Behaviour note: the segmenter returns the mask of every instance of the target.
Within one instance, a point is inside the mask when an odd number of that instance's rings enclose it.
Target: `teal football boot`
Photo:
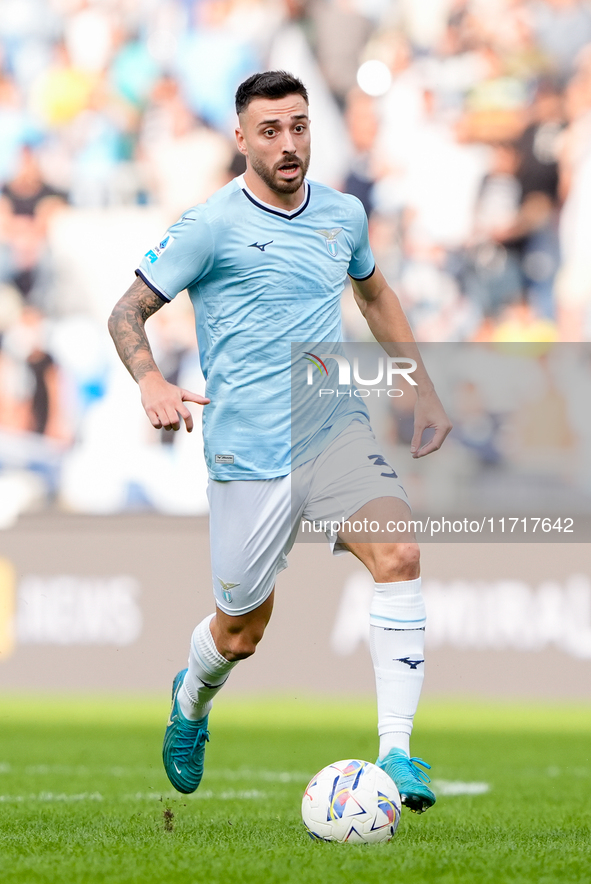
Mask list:
[[[166,773],[173,786],[180,792],[186,794],[194,792],[200,784],[203,774],[205,746],[210,737],[207,728],[208,716],[196,721],[189,720],[183,715],[178,702],[178,693],[183,683],[187,668],[175,675],[173,683],[172,706],[165,734],[163,748],[163,760]]]
[[[430,770],[430,765],[416,757],[409,758],[403,749],[394,748],[382,759],[378,758],[376,765],[382,769],[389,775],[396,785],[400,794],[402,803],[413,812],[422,813],[433,805],[436,801],[436,795],[426,786],[430,781],[428,774],[416,765],[420,765]]]

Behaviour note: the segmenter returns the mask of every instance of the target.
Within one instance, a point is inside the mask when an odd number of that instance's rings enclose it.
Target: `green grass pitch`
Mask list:
[[[212,715],[204,781],[195,796],[183,797],[170,788],[161,767],[160,746],[168,710],[168,700],[102,699],[0,698],[0,880],[4,884],[54,882],[225,884],[334,884],[491,882],[548,883],[591,882],[591,706],[542,706],[424,701],[416,725],[412,751],[431,762],[439,798],[434,808],[419,817],[404,810],[398,833],[389,845],[324,844],[311,842],[300,821],[301,794],[309,778],[326,763],[350,756],[376,760],[375,711],[369,700],[241,699],[221,696]]]

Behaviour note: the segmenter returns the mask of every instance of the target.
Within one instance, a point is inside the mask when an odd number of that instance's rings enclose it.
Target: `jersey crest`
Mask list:
[[[327,250],[332,257],[337,257],[338,243],[336,238],[342,230],[341,226],[336,228],[328,229],[319,229],[314,231],[324,237]]]

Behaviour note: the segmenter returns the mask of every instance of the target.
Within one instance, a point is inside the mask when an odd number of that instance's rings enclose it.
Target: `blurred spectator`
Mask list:
[[[26,145],[21,150],[19,159],[14,176],[2,186],[3,210],[8,212],[10,218],[17,216],[24,216],[37,220],[41,233],[45,232],[49,217],[53,211],[65,202],[66,194],[53,188],[44,181],[37,156],[33,149]],[[6,229],[11,224],[8,218],[2,226]]]
[[[232,161],[233,151],[229,141],[219,133],[198,121],[184,102],[177,82],[172,77],[164,77],[155,84],[150,101],[144,114],[140,142],[140,155],[146,165],[145,182],[154,198],[164,209],[170,220],[176,219],[187,207],[206,200],[211,194],[229,180],[228,170]]]
[[[492,330],[490,338],[493,342],[555,342],[558,338],[557,326],[548,319],[539,316],[527,301],[521,300],[514,304],[508,305],[502,312]]]
[[[529,122],[517,142],[520,158],[517,175],[521,185],[523,198],[532,192],[545,193],[554,207],[558,204],[558,162],[560,138],[565,126],[563,107],[562,94],[556,83],[550,80],[541,80],[537,87],[534,99],[529,110]]]
[[[378,130],[378,118],[374,99],[355,86],[349,93],[346,102],[345,118],[349,135],[354,153],[350,165],[350,170],[344,182],[344,191],[359,197],[369,217],[373,210],[373,190],[374,182],[373,151]]]
[[[559,144],[559,188],[564,204],[560,219],[560,239],[562,262],[557,281],[556,292],[561,339],[567,341],[591,340],[591,274],[589,270],[589,256],[591,245],[591,88],[590,54],[588,49],[579,56],[579,69],[567,86],[565,93],[565,110],[568,124]]]
[[[403,306],[409,317],[418,341],[454,341],[468,338],[479,317],[461,291],[455,278],[448,265],[446,251],[441,246],[414,240],[411,247],[408,243],[402,266],[398,288]]]
[[[530,121],[517,143],[521,159],[516,174],[521,186],[522,214],[529,213],[532,219],[531,231],[524,252],[522,264],[529,299],[539,315],[552,319],[555,315],[554,285],[559,262],[558,217],[560,205],[558,186],[558,161],[560,140],[565,124],[563,109],[562,94],[554,82],[542,80],[538,85],[530,111]]]
[[[60,370],[47,350],[48,327],[43,317],[34,307],[24,307],[18,319],[3,337],[2,344],[5,372],[12,372],[12,402],[5,409],[5,427],[12,429],[43,435],[60,440],[68,440],[69,434],[65,420],[61,386]]]
[[[233,26],[232,15],[234,4],[225,0],[199,0],[193,4],[191,27],[181,36],[175,62],[175,70],[188,104],[193,113],[209,124],[229,134],[234,129],[234,96],[236,88],[241,81],[260,67],[260,62],[252,42],[245,38],[242,32]]]
[[[139,185],[131,162],[132,147],[130,139],[137,123],[135,110],[129,104],[119,101],[110,90],[106,81],[99,81],[89,99],[88,106],[72,123],[67,134],[71,159],[71,175],[70,196],[73,204],[84,207],[95,207],[136,202]]]
[[[532,32],[540,48],[546,55],[551,66],[565,83],[572,71],[577,54],[582,47],[591,42],[591,10],[584,0],[534,0],[529,7],[532,23]]]
[[[522,139],[523,153],[513,144],[499,144],[493,150],[493,164],[482,185],[476,213],[475,230],[476,246],[472,249],[468,284],[486,316],[496,315],[504,305],[526,298],[540,317],[554,318],[553,282],[558,267],[557,206],[557,186],[556,163],[549,151],[556,151],[556,136],[552,143],[551,134],[559,135],[560,125],[546,134],[550,137],[544,142],[543,122],[538,120],[526,129]],[[537,157],[534,148],[545,161]]]
[[[347,95],[355,85],[361,52],[372,32],[372,22],[362,13],[360,4],[356,4],[351,0],[325,0],[325,2],[312,2],[310,11],[313,30],[313,45],[322,71],[330,88],[340,107],[344,108]]]
[[[65,47],[74,70],[83,71],[99,74],[105,71],[111,58],[113,48],[115,27],[114,12],[105,4],[92,3],[92,0],[82,0],[78,7],[73,9],[70,15],[66,17],[64,31]]]
[[[492,159],[490,169],[482,183],[475,213],[474,244],[469,248],[463,282],[470,296],[479,306],[484,317],[496,317],[505,305],[520,299],[522,295],[523,283],[520,266],[521,258],[519,243],[512,240],[508,232],[513,230],[518,221],[522,190],[516,175],[519,159],[516,148],[511,144],[499,144],[492,149]]]
[[[143,109],[148,100],[155,83],[160,73],[160,67],[146,43],[141,40],[138,35],[128,35],[121,30],[115,35],[118,45],[110,69],[110,80],[116,92],[128,102],[139,109]]]
[[[475,455],[482,464],[488,466],[495,466],[502,461],[502,448],[500,434],[502,423],[501,416],[488,410],[485,403],[482,389],[473,381],[469,380],[458,385],[456,405],[456,419],[454,425],[454,436],[466,448]]]
[[[490,168],[482,183],[475,212],[475,236],[478,241],[487,241],[513,226],[517,218],[523,190],[517,177],[519,162],[519,155],[515,145],[502,143],[492,147]]]
[[[528,95],[528,77],[533,75],[533,70],[515,71],[510,64],[508,59],[494,43],[482,42],[478,48],[478,55],[481,67],[479,79],[474,82],[465,97],[461,126],[463,138],[484,142],[512,141],[518,137],[522,131]]]
[[[70,122],[89,105],[91,94],[97,82],[97,75],[95,71],[77,67],[73,63],[65,43],[59,43],[55,46],[52,64],[39,74],[32,86],[31,97],[34,110],[48,127],[60,126]]]
[[[15,176],[2,186],[0,200],[0,239],[1,251],[0,276],[2,281],[13,284],[26,302],[46,309],[51,273],[47,251],[47,230],[52,214],[66,203],[66,195],[44,182],[36,153],[26,145],[21,152]]]
[[[0,75],[0,182],[4,182],[15,174],[22,145],[26,143],[33,143],[40,136],[39,128],[35,126],[30,115],[24,110],[22,96],[15,81],[5,75]]]

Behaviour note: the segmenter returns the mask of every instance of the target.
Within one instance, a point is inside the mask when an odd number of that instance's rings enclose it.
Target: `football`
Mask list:
[[[401,801],[396,785],[385,772],[370,762],[354,759],[333,762],[313,777],[306,788],[302,801],[302,818],[307,831],[314,840],[360,843],[388,842],[394,836],[400,819]]]

